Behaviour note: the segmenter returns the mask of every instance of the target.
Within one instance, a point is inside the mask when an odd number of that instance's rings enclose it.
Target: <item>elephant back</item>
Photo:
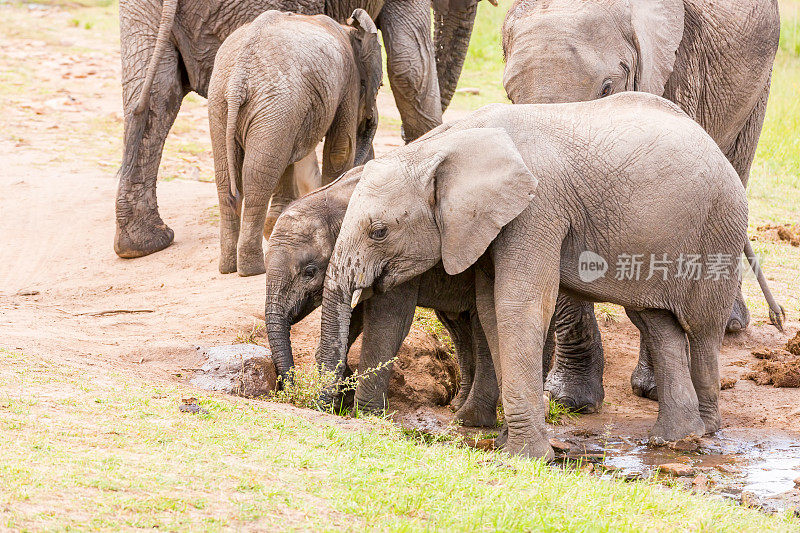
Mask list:
[[[347,19],[350,18],[354,10],[358,8],[364,9],[374,21],[377,18],[384,4],[384,0],[325,0],[325,14],[342,24],[346,23]]]

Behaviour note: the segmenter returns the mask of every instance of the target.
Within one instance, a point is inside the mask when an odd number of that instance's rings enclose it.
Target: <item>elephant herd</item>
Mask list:
[[[650,433],[655,442],[713,433],[720,427],[718,354],[725,333],[746,328],[750,317],[741,294],[741,253],[756,273],[775,325],[781,329],[785,314],[771,294],[748,240],[746,186],[764,118],[780,28],[777,0],[515,0],[503,23],[504,86],[512,104],[491,104],[458,121],[440,124],[463,65],[476,12],[476,0],[377,0],[365,2],[338,0],[130,0],[120,2],[126,142],[117,200],[116,253],[134,258],[168,247],[174,235],[159,217],[154,187],[164,139],[188,91],[207,95],[220,211],[221,273],[266,274],[265,326],[278,373],[286,384],[292,377],[291,326],[321,305],[322,319],[317,361],[321,370],[342,380],[349,346],[363,334],[356,400],[360,409],[385,410],[392,361],[409,330],[416,305],[434,309],[454,340],[463,382],[453,404],[456,419],[467,426],[495,425],[499,401],[506,415],[498,444],[510,453],[552,459],[544,422],[544,394],[574,409],[591,412],[602,406],[604,355],[593,302],[621,304],[641,335],[639,363],[630,381],[635,393],[659,401],[659,416]],[[379,121],[376,99],[383,75],[378,29],[382,32],[388,75],[408,144],[376,159],[371,144]],[[335,385],[321,393],[321,402],[334,401]],[[314,148],[324,139],[321,174]]]

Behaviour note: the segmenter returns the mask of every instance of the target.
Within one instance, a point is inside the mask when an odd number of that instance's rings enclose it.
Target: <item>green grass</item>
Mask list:
[[[199,399],[208,414],[195,416],[177,411],[182,397],[198,394],[177,385],[147,383],[104,369],[86,371],[11,351],[0,351],[0,478],[0,530],[156,528],[179,530],[201,529],[422,530],[666,530],[679,529],[729,531],[791,530],[799,525],[786,516],[770,517],[720,501],[710,500],[652,484],[597,480],[585,474],[436,441],[423,445],[383,419],[372,418],[349,422],[355,427],[341,427],[325,415],[302,415],[302,411],[270,403],[215,396]]]

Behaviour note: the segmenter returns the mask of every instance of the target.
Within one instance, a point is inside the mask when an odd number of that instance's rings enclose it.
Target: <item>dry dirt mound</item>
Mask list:
[[[768,224],[757,227],[757,231],[761,233],[767,240],[774,241],[782,241],[787,242],[796,247],[800,247],[800,226],[793,224],[782,224],[778,225]]]
[[[763,348],[751,352],[759,361],[751,366],[752,371],[744,376],[760,385],[772,385],[776,387],[788,387],[795,388],[800,387],[800,357],[788,350]],[[789,342],[796,341],[792,346],[796,349],[800,334]]]

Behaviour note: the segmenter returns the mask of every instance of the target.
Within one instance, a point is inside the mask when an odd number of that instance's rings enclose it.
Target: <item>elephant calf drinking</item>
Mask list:
[[[381,51],[375,24],[364,10],[356,9],[347,27],[324,15],[308,16],[269,10],[250,23],[236,30],[219,48],[209,86],[209,117],[220,210],[221,255],[219,268],[222,273],[238,272],[242,277],[264,273],[262,233],[268,237],[275,219],[267,220],[267,207],[272,195],[272,215],[277,206],[292,198],[294,163],[311,158],[316,167],[315,147],[324,138],[322,181],[328,182],[353,166],[365,162],[372,154],[372,142],[377,126],[376,96],[382,79]]]
[[[446,274],[440,264],[429,271],[384,294],[377,294],[356,306],[349,326],[348,348],[363,331],[359,373],[366,377],[358,380],[356,400],[360,409],[381,411],[385,409],[391,370],[384,365],[395,357],[410,328],[417,305],[433,308],[450,333],[455,346],[461,373],[460,390],[450,405],[456,409],[455,419],[467,426],[494,426],[497,420],[496,410],[499,393],[487,343],[478,319],[474,293],[474,276],[470,271],[451,278]],[[268,336],[277,370],[282,379],[286,379],[294,363],[290,343],[290,326],[302,319],[321,304],[325,272],[351,195],[361,176],[362,167],[357,167],[329,185],[307,195],[289,205],[275,224],[266,254],[267,280],[265,315]],[[368,371],[380,367],[376,373]]]
[[[642,332],[653,359],[659,395],[659,414],[650,436],[665,442],[716,431],[720,427],[718,353],[738,287],[737,272],[720,270],[715,276],[688,274],[682,266],[690,256],[710,264],[726,257],[732,270],[745,247],[748,205],[741,179],[710,136],[675,105],[657,96],[630,92],[584,103],[537,105],[490,105],[454,123],[439,126],[421,139],[366,164],[351,198],[329,264],[324,287],[319,361],[325,371],[338,369],[344,356],[353,294],[368,287],[379,293],[391,289],[441,263],[451,276],[476,265],[475,291],[479,317],[491,349],[508,428],[505,449],[511,453],[552,458],[544,421],[541,355],[559,290],[581,300],[611,302],[624,306]],[[597,268],[582,268],[589,261]]]

